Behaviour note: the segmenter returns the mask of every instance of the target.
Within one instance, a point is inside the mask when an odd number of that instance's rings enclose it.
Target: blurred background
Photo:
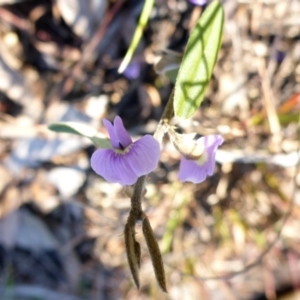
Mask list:
[[[176,123],[181,131],[202,134],[220,133],[226,140],[217,154],[217,165],[214,175],[201,184],[180,183],[177,178],[180,156],[167,139],[163,147],[160,164],[155,172],[149,176],[143,206],[159,242],[166,268],[168,294],[164,294],[157,286],[148,253],[138,224],[136,237],[142,245],[141,288],[139,292],[133,285],[124,250],[123,228],[128,215],[130,202],[119,184],[108,184],[91,170],[89,159],[95,148],[87,139],[69,134],[57,134],[46,129],[48,124],[61,121],[73,121],[87,123],[106,135],[101,122],[102,117],[112,120],[118,114],[134,139],[154,132],[173,86],[166,76],[155,74],[153,66],[165,49],[183,52],[190,33],[205,6],[198,6],[186,0],[157,0],[132,62],[122,75],[117,70],[128,48],[144,3],[136,0],[52,0],[0,0],[0,259],[0,299],[41,300],[190,299],[227,300],[276,299],[293,300],[300,299],[300,175],[297,169],[299,158],[298,118],[300,111],[300,0],[224,0],[225,17],[223,43],[210,85],[203,104],[191,120]]]

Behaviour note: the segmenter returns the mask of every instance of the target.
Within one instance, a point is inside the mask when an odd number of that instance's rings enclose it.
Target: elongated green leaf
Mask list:
[[[175,116],[186,119],[192,116],[200,105],[204,97],[217,57],[221,42],[224,19],[224,14],[223,9],[219,1],[213,1],[204,12],[201,16],[189,39],[179,71],[175,87],[174,100],[174,108]]]
[[[92,127],[88,125],[83,123],[71,122],[63,122],[59,123],[54,123],[49,125],[48,128],[53,131],[58,132],[75,134],[89,138],[97,147],[104,148],[111,148],[111,144],[109,140],[103,137],[103,135],[99,133]]]
[[[119,73],[122,73],[126,68],[130,62],[137,47],[139,42],[140,42],[142,35],[144,29],[147,24],[155,1],[153,0],[145,0],[145,3],[140,17],[132,39],[131,43],[123,60],[118,70]]]
[[[59,123],[54,123],[49,125],[48,128],[53,131],[57,132],[61,132],[74,134],[87,137],[89,138],[93,137],[97,133],[95,129],[87,124],[75,122],[61,122]]]

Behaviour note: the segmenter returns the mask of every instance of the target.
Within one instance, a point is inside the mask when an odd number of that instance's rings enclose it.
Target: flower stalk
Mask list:
[[[174,146],[182,155],[178,177],[182,182],[189,181],[196,183],[200,183],[213,174],[215,166],[215,156],[217,148],[223,143],[223,138],[219,135],[212,135],[204,136],[196,140],[189,135],[177,133],[174,128],[170,123],[174,113],[173,103],[174,89],[170,96],[154,135],[146,135],[134,142],[126,130],[120,117],[116,116],[113,123],[105,119],[103,121],[110,137],[111,148],[101,148],[95,151],[91,158],[91,165],[95,172],[103,177],[110,182],[117,182],[124,186],[131,199],[131,207],[124,231],[126,253],[128,262],[135,285],[139,288],[140,284],[139,279],[139,272],[141,261],[141,249],[140,245],[135,238],[135,226],[137,222],[142,221],[143,234],[147,245],[157,281],[161,289],[165,292],[167,291],[164,267],[160,249],[148,219],[142,208],[142,199],[146,192],[145,186],[147,175],[153,171],[157,166],[160,155],[160,145],[162,144],[164,135],[168,133],[170,140]]]
[[[141,203],[145,190],[146,176],[140,176],[134,186],[131,201],[131,208],[127,222],[125,226],[124,233],[127,258],[128,262],[135,284],[139,289],[139,280],[138,271],[140,267],[140,256],[141,256],[139,243],[135,239],[135,230],[134,230],[136,222],[142,221],[143,233],[150,255],[157,281],[161,289],[167,293],[165,274],[161,253],[156,239],[148,219],[144,212],[143,213]],[[169,98],[161,119],[154,134],[154,137],[161,145],[162,139],[167,130],[169,123],[173,116],[173,103],[174,89]]]

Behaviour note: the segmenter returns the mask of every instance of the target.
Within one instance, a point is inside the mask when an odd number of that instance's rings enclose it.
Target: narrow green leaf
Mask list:
[[[112,148],[110,141],[111,140],[101,137],[100,138],[98,132],[95,136],[90,138],[90,139],[93,143],[96,146],[100,148]]]
[[[97,133],[95,129],[86,124],[82,123],[72,122],[62,122],[60,123],[54,123],[49,125],[48,128],[53,131],[58,132],[70,133],[74,134],[91,138],[92,137]]]
[[[119,73],[122,73],[126,68],[130,62],[141,38],[142,36],[143,31],[147,23],[154,4],[154,0],[145,0],[145,3],[140,17],[132,39],[131,43],[123,60],[118,70]]]
[[[55,132],[68,133],[74,134],[86,137],[90,139],[97,147],[104,148],[111,148],[111,144],[109,140],[109,139],[103,137],[103,135],[99,133],[92,127],[88,125],[83,123],[71,122],[62,122],[60,123],[54,123],[49,125],[48,128],[53,131]]]
[[[224,12],[221,4],[217,1],[213,1],[204,12],[201,16],[189,39],[179,71],[175,86],[174,103],[174,108],[175,116],[187,119],[193,115],[200,105],[204,97],[217,57],[220,48],[224,19]]]

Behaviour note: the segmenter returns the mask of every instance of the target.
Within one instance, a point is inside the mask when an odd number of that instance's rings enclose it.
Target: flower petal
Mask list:
[[[199,143],[199,145],[203,145],[205,148],[209,148],[213,147],[216,150],[224,141],[223,137],[220,135],[207,135],[202,137],[197,140],[197,143]]]
[[[99,175],[109,182],[115,182],[119,183],[124,186],[125,185],[131,185],[135,183],[138,177],[127,162],[124,155],[115,153],[112,149],[99,149],[94,152],[91,158],[91,166],[94,171]]]
[[[136,79],[140,76],[141,70],[141,62],[136,60],[133,60],[124,71],[123,74],[129,79]]]
[[[123,155],[117,154],[113,163],[115,167],[115,170],[118,174],[120,180],[118,182],[123,186],[127,185],[131,185],[135,183],[137,181],[138,177],[132,169],[130,165],[126,159]]]
[[[103,177],[108,181],[110,182],[114,182],[118,180],[119,178],[117,174],[113,169],[111,165],[111,160],[113,159],[114,151],[111,149],[97,149],[93,154],[91,158],[91,166],[94,171],[99,175]]]
[[[199,183],[205,180],[207,176],[207,174],[206,169],[201,166],[198,165],[196,161],[192,160],[189,160],[183,157],[181,159],[179,172],[178,175],[179,179],[183,182],[189,181],[195,183]]]
[[[119,143],[119,141],[115,133],[114,127],[111,122],[106,119],[103,119],[103,123],[107,130],[111,141],[111,143],[113,147],[114,148],[120,149],[118,148],[120,148]]]
[[[150,135],[146,135],[132,144],[129,151],[126,155],[126,159],[134,172],[139,177],[148,174],[154,170],[157,166],[159,160],[160,154],[160,147],[158,142]]]
[[[179,179],[184,182],[186,181],[190,181],[194,183],[200,183],[206,179],[207,175],[211,176],[213,174],[215,166],[215,156],[217,148],[224,142],[223,137],[219,135],[208,135],[201,138],[197,140],[197,144],[205,149],[204,157],[201,158],[206,160],[200,164],[198,160],[189,160],[184,157],[182,157],[180,165],[179,175]]]
[[[196,141],[198,144],[202,144],[206,150],[205,149],[207,156],[207,161],[204,163],[203,168],[205,168],[208,175],[210,176],[213,174],[215,166],[215,156],[217,148],[222,144],[224,140],[222,136],[218,135],[209,135],[202,137]]]
[[[208,1],[206,0],[189,0],[192,4],[200,6],[202,6],[206,4],[207,4]]]
[[[118,116],[116,116],[114,120],[114,131],[119,143],[121,144],[123,148],[125,148],[131,144],[132,144],[132,140],[130,136],[126,130],[123,124],[122,119]],[[120,148],[119,146],[118,148]]]

